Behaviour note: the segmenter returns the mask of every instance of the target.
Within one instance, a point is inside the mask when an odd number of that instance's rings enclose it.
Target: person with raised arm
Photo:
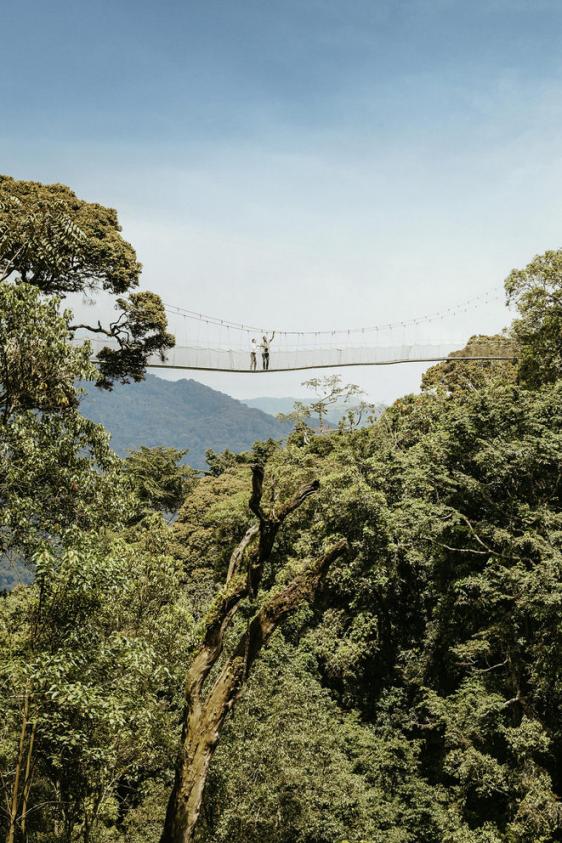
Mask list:
[[[269,370],[270,344],[273,340],[275,336],[275,331],[273,331],[269,339],[264,333],[260,346],[262,355],[262,364],[264,372]]]

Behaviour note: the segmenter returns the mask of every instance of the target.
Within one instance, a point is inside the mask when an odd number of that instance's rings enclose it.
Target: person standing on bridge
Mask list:
[[[262,365],[264,371],[268,371],[269,369],[270,343],[273,341],[275,335],[275,331],[273,331],[270,338],[265,335],[262,336],[262,340],[260,345],[262,356]]]
[[[256,371],[257,365],[257,343],[256,338],[251,338],[250,343],[250,371]]]

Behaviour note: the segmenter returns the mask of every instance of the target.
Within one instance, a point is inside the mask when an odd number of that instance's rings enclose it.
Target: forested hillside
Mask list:
[[[104,427],[82,416],[77,384],[143,380],[147,348],[171,342],[157,297],[119,301],[131,329],[116,352],[92,362],[89,348],[72,345],[73,321],[61,298],[65,291],[101,286],[123,295],[137,280],[133,249],[122,240],[115,213],[83,202],[62,186],[47,187],[2,178],[0,182],[0,497],[0,552],[35,571],[34,583],[17,587],[0,599],[0,832],[6,843],[551,843],[562,839],[561,781],[562,629],[562,252],[549,252],[507,277],[506,294],[519,310],[510,331],[518,361],[475,362],[447,361],[427,371],[419,394],[403,397],[364,429],[350,423],[320,434],[300,415],[286,443],[257,442],[243,455],[215,454],[204,478],[181,463],[182,450],[144,447],[124,459],[113,453]]]
[[[144,446],[167,446],[188,451],[184,460],[197,469],[206,468],[205,454],[208,449],[219,451],[227,449],[235,452],[246,450],[258,439],[283,439],[291,427],[257,409],[251,409],[241,402],[235,400],[192,379],[170,381],[148,374],[141,383],[115,385],[111,392],[98,390],[92,385],[86,385],[86,393],[81,400],[81,411],[88,418],[103,425],[111,433],[111,447],[120,455],[125,456],[128,450]]]

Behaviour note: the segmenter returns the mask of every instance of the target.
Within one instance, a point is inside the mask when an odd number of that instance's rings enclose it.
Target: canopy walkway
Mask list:
[[[149,359],[149,367],[155,368],[261,374],[329,368],[390,365],[402,363],[432,363],[450,359],[487,361],[514,359],[513,345],[505,338],[472,337],[468,343],[466,334],[457,340],[436,341],[435,337],[451,330],[451,324],[461,313],[477,309],[498,296],[495,291],[469,300],[448,310],[403,322],[383,324],[360,328],[308,331],[289,331],[243,324],[198,313],[172,305],[166,305],[171,331],[176,336],[176,346],[163,356],[154,353]],[[90,337],[94,349],[116,345],[112,340]]]
[[[471,354],[461,355],[456,353],[462,348],[462,344],[382,346],[320,347],[313,349],[299,348],[277,350],[272,342],[268,369],[264,368],[262,357],[258,350],[255,370],[249,352],[231,349],[177,346],[166,353],[165,360],[154,354],[149,360],[149,367],[162,368],[260,374],[327,368],[392,365],[402,363],[447,361],[453,353],[455,360],[503,360],[513,358],[513,353],[499,347],[487,345],[471,345]]]

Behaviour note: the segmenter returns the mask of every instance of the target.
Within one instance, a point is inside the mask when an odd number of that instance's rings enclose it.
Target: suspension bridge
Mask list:
[[[406,363],[432,363],[450,359],[484,361],[514,359],[514,348],[506,338],[467,337],[465,313],[478,311],[500,297],[498,290],[493,290],[444,310],[405,321],[345,329],[297,331],[283,330],[270,326],[249,325],[207,315],[169,304],[166,308],[170,330],[176,338],[176,346],[163,355],[152,354],[148,362],[150,368],[265,374],[269,373],[358,366],[376,366]],[[116,344],[111,340],[90,337],[94,350]],[[450,335],[459,320],[463,323],[461,336],[451,339]],[[476,334],[478,319],[473,320]],[[441,339],[447,333],[450,339]]]

